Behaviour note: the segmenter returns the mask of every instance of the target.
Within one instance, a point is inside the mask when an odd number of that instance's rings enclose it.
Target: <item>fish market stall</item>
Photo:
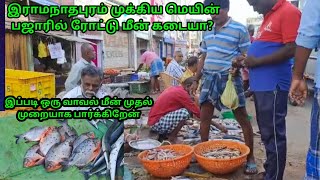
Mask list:
[[[161,177],[167,179],[190,179],[203,178],[207,179],[219,175],[216,170],[225,169],[225,171],[219,170],[223,173],[232,173],[241,167],[247,156],[250,151],[248,147],[244,143],[244,139],[242,130],[239,124],[234,118],[233,114],[229,112],[225,112],[218,118],[213,119],[211,120],[224,126],[228,129],[228,133],[224,133],[211,124],[210,135],[208,143],[209,144],[201,143],[200,132],[200,126],[199,122],[193,119],[189,120],[188,125],[183,126],[182,130],[179,132],[178,137],[181,143],[176,146],[184,146],[193,148],[192,157],[190,160],[185,161],[186,165],[181,168],[183,169],[170,171],[170,162],[175,162],[175,164],[184,164],[182,163],[177,163],[178,159],[187,155],[189,153],[183,154],[170,148],[177,145],[165,145],[165,141],[161,141],[157,135],[150,137],[150,128],[147,126],[147,117],[141,121],[135,120],[130,120],[125,123],[125,131],[135,132],[141,135],[141,141],[146,141],[150,139],[158,140],[160,144],[150,142],[149,145],[155,144],[153,148],[148,148],[145,145],[145,150],[131,147],[130,151],[126,151],[125,156],[125,161],[132,174],[135,179],[149,179],[152,177]],[[206,168],[210,163],[214,164],[213,170]],[[141,129],[148,129],[149,132],[141,133]],[[215,143],[222,142],[222,144],[217,144]],[[165,147],[170,147],[169,150]],[[162,164],[160,169],[161,162]]]
[[[149,89],[150,83],[150,77],[148,72],[144,72],[144,71],[136,73],[135,74],[134,69],[123,69],[119,70],[115,69],[105,69],[104,72],[104,80],[103,82],[105,86],[112,87],[119,87],[124,88],[130,91],[130,94],[141,94],[148,93],[150,88]]]
[[[36,177],[41,177],[41,179],[84,179],[90,177],[90,179],[98,179],[98,177],[104,177],[112,180],[119,176],[123,176],[123,149],[123,123],[111,120],[101,121],[97,123],[97,128],[85,120],[69,120],[67,124],[65,121],[48,120],[43,122],[32,120],[24,122],[17,121],[15,116],[6,116],[1,118],[0,123],[4,123],[0,128],[2,139],[0,143],[1,148],[0,155],[2,157],[0,163],[0,179],[13,179],[18,180],[33,179]],[[104,153],[105,148],[109,150]]]

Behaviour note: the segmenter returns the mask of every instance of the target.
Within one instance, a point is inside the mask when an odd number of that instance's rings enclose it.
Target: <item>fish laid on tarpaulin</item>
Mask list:
[[[17,135],[14,136],[18,139],[16,139],[16,145],[24,140],[27,142],[35,142],[40,141],[40,140],[46,133],[49,129],[53,128],[54,127],[49,127],[35,126],[28,131],[23,134]]]
[[[98,139],[93,139],[89,138],[84,141],[75,149],[70,158],[71,159],[67,159],[61,163],[63,167],[62,170],[63,171],[67,170],[69,167],[74,166],[81,168],[85,167],[89,163],[95,159],[99,154],[101,149],[101,141]]]
[[[87,139],[92,138],[92,139],[96,137],[95,136],[93,132],[86,132],[88,133],[84,133],[77,137],[73,144],[73,151],[71,152],[75,152],[74,151],[81,143]]]
[[[34,144],[31,148],[30,147],[27,151],[24,157],[24,161],[23,163],[24,167],[31,167],[43,164],[43,163],[45,159],[46,158],[37,153],[37,151],[38,151],[40,147],[37,143],[35,146]]]
[[[63,120],[65,121],[58,121],[59,125],[60,123],[61,125],[59,128],[58,126],[58,130],[61,136],[61,141],[64,141],[68,135],[70,137],[73,136],[77,136],[77,134],[76,130],[72,127],[68,125],[67,120]]]
[[[59,133],[57,128],[55,127],[54,127],[52,128],[46,132],[46,135],[40,139],[40,144],[39,142],[40,148],[38,152],[38,153],[43,156],[47,156],[46,155],[52,146],[61,142],[61,138],[60,133]]]
[[[71,154],[72,150],[72,145],[76,138],[75,134],[74,136],[68,137],[65,141],[60,144],[57,144],[52,147],[48,152],[45,158],[45,169],[49,172],[51,172],[59,169],[62,167],[61,163],[65,158],[69,158]]]

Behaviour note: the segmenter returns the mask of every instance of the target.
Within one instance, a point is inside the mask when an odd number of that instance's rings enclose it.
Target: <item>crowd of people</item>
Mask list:
[[[244,172],[248,174],[257,174],[258,172],[254,156],[253,139],[253,132],[246,109],[246,97],[253,95],[258,125],[261,138],[266,150],[266,159],[264,166],[263,179],[272,180],[282,180],[286,164],[287,149],[286,122],[288,97],[302,105],[307,96],[307,87],[303,76],[307,61],[312,50],[320,46],[320,2],[315,0],[307,0],[302,13],[296,6],[285,0],[247,0],[256,12],[263,15],[264,19],[254,39],[253,34],[254,30],[251,26],[247,27],[232,19],[228,14],[230,4],[228,0],[204,0],[205,5],[215,4],[220,6],[220,12],[216,15],[210,15],[215,23],[213,30],[204,32],[201,44],[201,56],[197,63],[193,60],[199,57],[188,58],[188,67],[186,71],[178,65],[182,57],[181,52],[176,51],[173,59],[165,71],[172,76],[182,80],[178,82],[174,81],[171,87],[165,90],[159,97],[149,115],[149,124],[153,130],[162,135],[167,135],[169,140],[175,141],[177,134],[188,118],[193,117],[200,121],[200,133],[202,141],[208,141],[209,135],[209,130],[212,120],[214,109],[220,110],[225,108],[220,99],[227,82],[229,73],[233,74],[233,82],[238,95],[239,105],[233,112],[243,131],[246,144],[250,149]],[[320,179],[319,134],[319,110],[320,62],[318,57],[315,85],[314,100],[311,117],[311,134],[310,147],[307,155],[305,180]],[[191,101],[195,95],[200,83],[200,92],[198,102]],[[224,126],[218,128],[224,131]],[[291,71],[294,64],[294,72]]]
[[[209,141],[210,124],[214,125],[223,132],[227,133],[226,128],[212,121],[214,110],[228,109],[221,102],[221,96],[225,88],[230,72],[233,77],[233,81],[239,100],[238,108],[233,110],[236,119],[242,127],[245,143],[250,149],[245,168],[244,173],[257,175],[258,171],[254,156],[253,139],[253,132],[246,108],[246,97],[253,95],[258,125],[262,141],[266,150],[266,160],[264,166],[263,178],[269,180],[281,180],[285,171],[287,150],[286,121],[288,97],[302,105],[307,97],[307,86],[303,76],[307,61],[312,50],[320,47],[320,2],[316,0],[307,0],[302,12],[286,0],[247,0],[254,10],[263,15],[264,19],[254,39],[252,26],[247,27],[231,18],[228,14],[230,5],[229,0],[204,0],[204,6],[213,3],[220,6],[220,13],[210,16],[215,23],[213,30],[204,32],[200,48],[200,57],[192,56],[187,59],[187,66],[183,67],[179,64],[183,58],[183,52],[175,51],[174,56],[166,68],[161,58],[154,52],[141,50],[141,63],[136,71],[139,71],[144,64],[150,67],[152,93],[160,93],[160,84],[158,78],[161,72],[165,72],[175,78],[171,87],[162,92],[149,113],[148,123],[153,131],[177,144],[177,134],[191,116],[200,122],[200,135],[202,141]],[[83,58],[73,66],[65,85],[67,90],[61,97],[68,98],[89,98],[93,96],[101,97],[105,96],[100,89],[103,77],[102,72],[91,63],[95,56],[95,52],[91,44],[83,44],[81,48]],[[314,101],[311,116],[311,139],[306,161],[306,180],[320,179],[320,149],[319,145],[320,130],[319,126],[320,80],[320,61],[318,57],[314,94]]]

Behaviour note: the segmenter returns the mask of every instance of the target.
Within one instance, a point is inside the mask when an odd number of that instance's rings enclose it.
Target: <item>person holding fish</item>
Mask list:
[[[230,4],[229,0],[204,0],[204,6],[208,6],[212,3],[220,6],[219,14],[212,14],[211,17],[214,22],[214,26],[212,30],[209,30],[203,33],[203,37],[200,49],[203,54],[199,64],[200,64],[196,74],[196,78],[193,84],[193,93],[195,94],[201,78],[202,83],[199,101],[201,107],[200,128],[201,141],[208,141],[211,121],[214,110],[216,108],[221,111],[223,109],[228,109],[221,102],[221,96],[226,86],[229,74],[232,69],[232,61],[239,56],[246,53],[250,45],[250,36],[247,27],[229,17],[228,14]],[[234,84],[238,95],[239,105],[233,112],[243,131],[245,142],[250,149],[250,153],[247,158],[247,162],[245,168],[244,173],[249,174],[256,174],[258,170],[255,162],[253,142],[253,130],[249,120],[246,108],[246,100],[242,83],[242,78],[239,70],[235,69],[233,74]]]

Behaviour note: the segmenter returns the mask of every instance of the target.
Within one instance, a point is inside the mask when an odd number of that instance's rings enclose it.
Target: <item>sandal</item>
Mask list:
[[[258,173],[258,171],[256,163],[248,162],[247,164],[246,162],[244,173],[247,175],[253,175]]]

